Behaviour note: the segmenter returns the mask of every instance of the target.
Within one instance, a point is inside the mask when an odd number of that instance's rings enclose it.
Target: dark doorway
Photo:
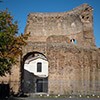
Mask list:
[[[47,93],[48,91],[48,78],[37,78],[36,81],[36,92],[42,92]]]
[[[43,92],[43,79],[37,79],[36,86],[37,84],[37,92]]]

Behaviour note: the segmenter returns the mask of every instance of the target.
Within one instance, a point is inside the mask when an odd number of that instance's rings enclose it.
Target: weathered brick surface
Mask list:
[[[88,94],[95,93],[99,92],[100,94],[100,91],[97,90],[100,89],[99,83],[100,85],[100,80],[98,74],[100,74],[100,70],[97,67],[97,66],[100,67],[96,64],[98,64],[97,59],[98,52],[99,50],[95,48],[94,49],[79,47],[71,45],[64,45],[66,44],[57,45],[49,44],[47,52],[48,50],[47,57],[48,57],[50,66],[49,67],[49,81],[50,79],[49,88],[49,92],[52,93],[56,93],[58,94],[61,90],[62,92],[60,93],[64,94],[73,93],[77,94],[79,93],[83,94],[88,93]],[[59,87],[60,84],[60,89]],[[95,58],[95,62],[94,60]],[[52,82],[53,80],[53,84]],[[62,86],[61,84],[62,82]]]
[[[57,93],[64,94],[73,94],[71,93],[78,94],[91,94],[93,93],[100,94],[100,49],[96,48],[93,33],[93,22],[92,7],[86,4],[84,4],[72,10],[72,11],[60,13],[30,13],[28,17],[27,24],[25,29],[25,33],[31,32],[29,33],[32,33],[27,42],[28,43],[24,48],[23,46],[22,58],[22,62],[24,58],[28,53],[37,52],[44,54],[47,58],[49,63],[48,90],[48,93],[52,94],[59,94]],[[2,80],[4,81],[5,80],[9,82],[9,78],[12,81],[16,81],[16,83],[10,82],[13,91],[18,92],[19,89],[21,84],[20,83],[23,79],[23,63],[22,65],[20,61],[19,62],[17,66],[13,67],[11,76],[0,78],[1,82]],[[71,39],[74,39],[78,42],[75,44],[71,43]]]
[[[12,66],[11,73],[10,75],[6,74],[5,76],[1,77],[0,78],[0,83],[1,85],[3,81],[3,84],[9,84],[10,86],[10,91],[14,93],[15,94],[17,94],[19,92],[21,84],[20,81],[21,83],[21,74],[20,70],[21,72],[20,67],[20,60],[17,64]],[[19,57],[19,59],[20,59],[20,58]]]
[[[73,38],[77,40],[77,44],[79,45],[90,46],[95,46],[93,32],[93,17],[92,12],[93,8],[86,4],[85,4],[83,5],[82,5],[78,7],[77,8],[72,10],[72,11],[60,13],[30,13],[28,17],[27,24],[25,29],[25,33],[26,33],[30,32],[31,34],[31,38],[30,36],[29,41],[34,42],[38,41],[42,42],[45,41],[46,43],[47,38],[52,35],[67,35],[68,38],[73,39]]]

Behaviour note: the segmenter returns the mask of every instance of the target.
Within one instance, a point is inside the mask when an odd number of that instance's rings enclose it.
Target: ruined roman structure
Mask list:
[[[25,34],[30,32],[30,36],[27,41],[27,44],[23,49],[21,57],[19,57],[19,62],[17,65],[13,66],[11,75],[9,75],[5,77],[0,78],[1,81],[7,80],[5,81],[10,83],[10,88],[16,93],[20,92],[18,91],[22,91],[25,93],[39,93],[60,94],[64,95],[71,94],[100,94],[100,49],[96,47],[95,42],[95,40],[93,30],[93,8],[87,4],[84,4],[72,10],[67,12],[51,13],[30,13],[28,16],[27,22],[25,30]]]

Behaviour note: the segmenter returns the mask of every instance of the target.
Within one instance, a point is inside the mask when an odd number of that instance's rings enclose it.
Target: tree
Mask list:
[[[12,65],[16,63],[19,55],[20,55],[22,51],[22,47],[26,45],[26,41],[29,35],[29,32],[28,34],[24,34],[18,35],[18,26],[17,22],[15,22],[14,23],[13,18],[7,10],[3,11],[0,11],[0,76],[2,76],[6,74],[6,73],[10,73],[10,71],[12,67]]]

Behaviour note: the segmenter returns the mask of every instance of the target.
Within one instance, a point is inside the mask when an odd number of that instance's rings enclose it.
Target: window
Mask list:
[[[75,39],[71,39],[70,42],[76,44],[77,44],[77,41]]]
[[[42,64],[43,63],[39,62],[37,64],[37,72],[42,72]]]

